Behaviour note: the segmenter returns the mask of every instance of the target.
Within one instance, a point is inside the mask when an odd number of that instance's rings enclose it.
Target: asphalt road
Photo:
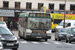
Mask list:
[[[18,37],[18,40],[20,45],[18,50],[75,50],[75,42],[71,43],[72,44],[68,43],[65,43],[65,41],[54,41],[54,34],[52,34],[52,38],[50,39],[46,42],[43,40],[27,40],[19,39],[18,34],[17,36],[18,32],[17,31],[13,31],[14,34],[16,34],[14,35]],[[11,50],[9,49],[3,49],[6,50]]]

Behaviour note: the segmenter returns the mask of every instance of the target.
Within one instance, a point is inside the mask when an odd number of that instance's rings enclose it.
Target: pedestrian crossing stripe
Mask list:
[[[57,44],[61,45],[62,44],[58,42],[56,41],[52,43]]]
[[[26,41],[19,41],[22,43],[29,43]]]
[[[66,45],[72,45],[74,44],[67,43],[63,43]]]
[[[31,42],[34,44],[39,44],[39,42]]]
[[[41,42],[45,44],[51,44],[48,42]]]
[[[20,43],[27,44],[27,43],[38,44],[51,44],[62,45],[72,45],[74,44],[66,43],[61,43],[56,41],[50,42],[32,42],[24,41],[20,41]]]

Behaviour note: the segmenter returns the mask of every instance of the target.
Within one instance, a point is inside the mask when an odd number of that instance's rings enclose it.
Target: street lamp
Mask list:
[[[64,24],[63,28],[65,28],[65,23],[66,11],[66,0],[65,0],[65,4],[64,11]]]

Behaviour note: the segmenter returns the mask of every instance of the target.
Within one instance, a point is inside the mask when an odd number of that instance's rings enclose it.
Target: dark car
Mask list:
[[[70,42],[75,42],[75,27],[69,27],[68,30],[68,32],[66,36],[67,38],[66,37],[66,42],[72,43]]]
[[[7,27],[4,27],[0,26],[0,37],[1,35],[0,40],[2,42],[3,46],[3,48],[8,49],[17,50],[19,45],[18,40],[17,42],[17,37],[14,36]]]
[[[56,32],[55,35],[55,40],[62,41],[60,40],[65,40],[66,39],[67,29],[66,28],[62,28]]]

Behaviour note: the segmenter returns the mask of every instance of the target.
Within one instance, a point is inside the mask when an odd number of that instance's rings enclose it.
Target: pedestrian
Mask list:
[[[11,21],[10,25],[10,29],[13,30],[13,22]]]

